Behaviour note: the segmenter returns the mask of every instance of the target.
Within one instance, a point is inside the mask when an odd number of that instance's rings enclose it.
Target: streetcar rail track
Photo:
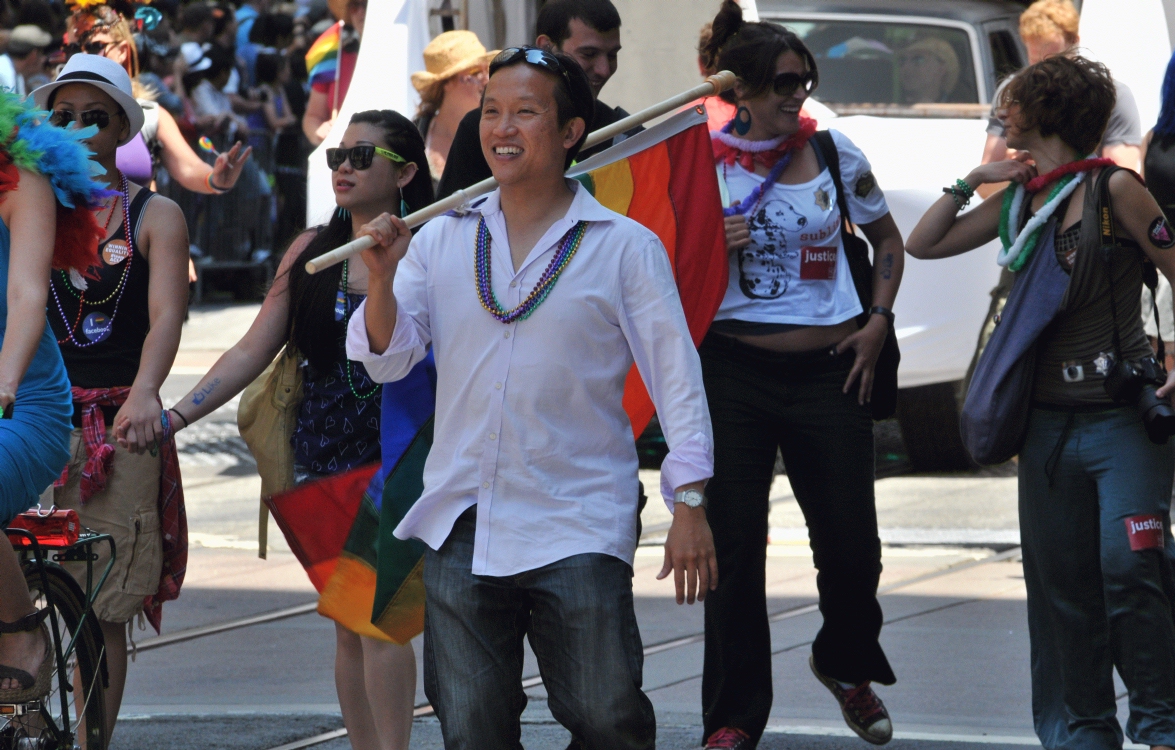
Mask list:
[[[878,588],[878,596],[927,581],[958,573],[979,566],[1017,558],[1021,552],[1019,546],[1011,549],[976,559],[963,561],[949,566],[888,584]],[[667,651],[704,642],[704,633],[697,633],[686,636],[670,639],[646,646],[643,653],[646,658]],[[300,750],[346,736],[347,730],[342,728],[272,748],[268,750]],[[907,614],[885,621],[885,625],[900,622],[983,600],[991,597],[972,597],[939,605],[921,611]],[[768,618],[771,624],[819,611],[817,602],[790,607],[771,613]],[[414,718],[433,716],[434,711],[431,705],[424,703],[414,707]],[[543,681],[540,675],[533,675],[522,679],[523,690],[541,686]],[[697,679],[701,675],[693,675],[649,689],[645,692],[652,692]],[[791,644],[772,651],[772,657],[810,644],[814,641]]]

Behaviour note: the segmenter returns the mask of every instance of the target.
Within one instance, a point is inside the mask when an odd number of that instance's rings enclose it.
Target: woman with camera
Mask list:
[[[1172,411],[1166,396],[1175,389],[1175,376],[1164,373],[1144,334],[1139,301],[1144,278],[1152,287],[1154,267],[1175,279],[1175,233],[1136,175],[1085,155],[1095,151],[1115,102],[1114,84],[1106,67],[1081,58],[1054,56],[1018,72],[997,102],[1009,144],[1026,158],[981,165],[945,190],[908,238],[907,251],[917,259],[952,257],[1001,238],[1000,262],[1016,272],[1015,286],[972,380],[963,417],[964,439],[979,461],[996,461],[1018,452],[1020,522],[1032,657],[1033,706],[1035,729],[1044,747],[1122,747],[1112,674],[1115,666],[1129,690],[1128,736],[1135,742],[1169,749],[1175,742],[1175,632],[1170,509],[1175,449],[1168,441]],[[981,184],[1011,183],[968,213],[959,214]]]

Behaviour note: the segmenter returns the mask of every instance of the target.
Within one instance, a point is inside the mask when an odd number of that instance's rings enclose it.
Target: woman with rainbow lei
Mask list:
[[[65,53],[69,55],[81,52],[104,56],[121,65],[132,79],[136,97],[144,111],[144,127],[132,140],[118,149],[118,166],[131,181],[146,187],[151,187],[156,159],[176,182],[189,191],[210,195],[220,195],[232,190],[240,177],[252,149],[239,143],[217,157],[213,165],[207,164],[193,151],[170,113],[155,103],[153,92],[138,85],[139,59],[133,33],[153,30],[162,18],[161,13],[150,5],[121,0],[67,0],[73,11],[67,20]]]
[[[50,269],[75,269],[88,275],[98,262],[97,244],[102,232],[91,211],[107,196],[93,176],[98,169],[82,141],[89,131],[68,132],[46,124],[44,115],[11,93],[0,93],[0,213],[0,373],[0,497],[0,529],[36,502],[42,490],[58,476],[69,455],[70,386],[58,347],[45,323]],[[34,611],[17,556],[5,536],[0,534],[0,704],[34,701],[48,692],[53,669],[50,640],[43,624],[47,610]]]
[[[42,502],[76,510],[85,526],[115,538],[117,553],[111,575],[93,605],[104,635],[109,676],[105,697],[110,731],[117,717],[126,677],[128,624],[140,613],[158,630],[163,602],[178,597],[186,566],[187,539],[180,474],[169,413],[161,408],[158,392],[173,364],[187,307],[188,238],[182,212],[173,202],[131,182],[116,165],[116,150],[137,135],[144,119],[125,68],[106,57],[77,53],[67,62],[57,79],[31,93],[37,106],[51,111],[50,122],[64,129],[87,127],[86,144],[103,170],[108,193],[96,210],[100,259],[89,279],[74,269],[51,274],[48,316],[72,386],[73,410],[69,462]],[[70,571],[85,577],[84,565]],[[136,445],[137,451],[127,450],[120,442]],[[106,565],[102,550],[97,565]]]
[[[869,683],[892,684],[896,679],[878,640],[883,620],[876,593],[881,568],[875,509],[872,416],[893,402],[897,365],[877,366],[893,323],[892,308],[902,273],[902,239],[864,154],[839,131],[816,132],[816,123],[800,111],[819,79],[815,58],[796,34],[774,23],[744,23],[738,3],[726,0],[712,24],[712,34],[703,53],[717,68],[735,72],[735,118],[711,136],[725,209],[731,280],[717,316],[699,350],[715,438],[715,470],[706,492],[720,575],[717,587],[705,600],[706,641],[702,696],[706,748],[754,748],[765,727],[772,704],[772,662],[764,577],[770,492],[777,452],[781,452],[796,497],[806,517],[816,566],[824,623],[813,645],[810,665],[817,678],[834,694],[851,729],[868,741],[882,744],[893,734],[887,712]],[[846,231],[847,220],[860,226],[873,248],[874,270],[861,240]]]
[[[907,251],[916,258],[951,257],[1000,239],[999,264],[1016,272],[1015,282],[999,323],[976,368],[963,415],[964,440],[977,456],[991,463],[1018,452],[1020,526],[1032,656],[1033,711],[1036,733],[1044,747],[1122,748],[1123,732],[1118,722],[1113,673],[1115,667],[1130,691],[1126,734],[1134,742],[1169,750],[1175,743],[1175,630],[1170,511],[1175,448],[1139,407],[1140,394],[1150,393],[1150,406],[1169,410],[1175,375],[1164,373],[1145,335],[1140,313],[1140,287],[1155,268],[1175,279],[1175,234],[1137,175],[1106,160],[1085,157],[1096,149],[1115,102],[1115,86],[1105,66],[1079,57],[1054,56],[1028,67],[1014,77],[997,103],[1010,148],[1019,150],[1023,158],[979,166],[945,190],[908,238]],[[960,214],[980,185],[1010,182],[973,210]],[[996,390],[989,384],[1015,381],[1024,387]],[[1131,396],[1119,390],[1126,381],[1139,386]],[[1128,372],[1148,372],[1145,383]]]

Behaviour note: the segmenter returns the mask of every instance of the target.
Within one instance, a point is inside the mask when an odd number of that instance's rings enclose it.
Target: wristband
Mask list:
[[[206,177],[205,182],[207,187],[215,194],[222,195],[230,191],[232,188],[224,189],[216,187],[211,180],[213,172],[210,171]]]
[[[894,313],[888,308],[880,306],[874,306],[868,310],[869,315],[882,315],[888,321],[889,325],[893,325],[895,318]]]
[[[189,422],[185,416],[173,407],[166,411],[174,412],[183,422],[183,427],[185,428],[189,426]]]

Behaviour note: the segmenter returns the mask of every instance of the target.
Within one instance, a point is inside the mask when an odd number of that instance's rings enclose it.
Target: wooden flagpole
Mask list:
[[[593,132],[587,138],[582,148],[587,149],[657,117],[673,111],[700,98],[718,94],[732,87],[736,77],[729,71],[722,71],[707,78],[705,82],[699,85]],[[413,228],[449,211],[457,209],[478,197],[494,190],[497,186],[496,180],[491,177],[408,215],[404,220],[409,228]],[[369,236],[364,236],[308,261],[305,266],[308,273],[312,274],[336,264],[373,246],[375,241]]]

